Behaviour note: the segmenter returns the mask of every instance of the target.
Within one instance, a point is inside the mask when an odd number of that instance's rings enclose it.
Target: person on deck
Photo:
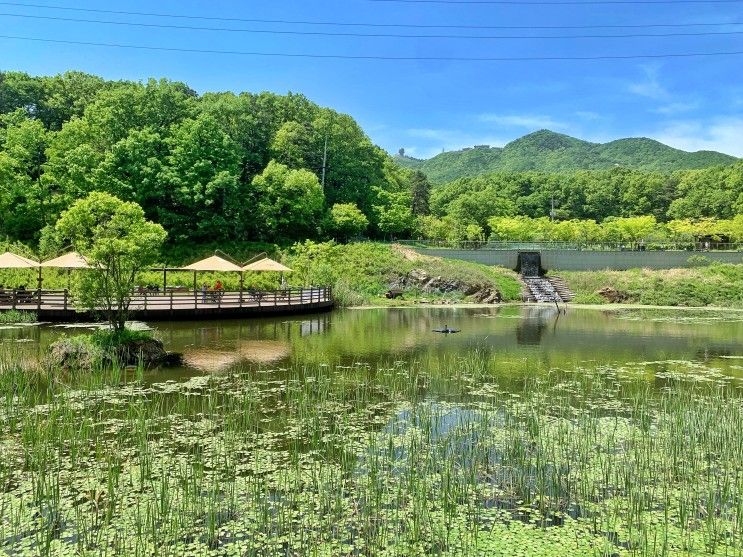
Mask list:
[[[221,301],[224,291],[223,286],[220,280],[215,281],[214,290],[214,297],[217,302]]]
[[[206,303],[206,302],[208,287],[207,283],[203,283],[201,288],[202,296],[202,303]]]

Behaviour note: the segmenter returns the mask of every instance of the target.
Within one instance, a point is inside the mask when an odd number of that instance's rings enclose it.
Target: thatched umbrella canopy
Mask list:
[[[243,271],[262,272],[292,272],[292,269],[270,258],[264,258],[247,265],[242,268]]]
[[[263,258],[247,264],[242,269],[243,271],[258,272],[277,272],[281,273],[281,277],[280,281],[283,285],[283,272],[292,272],[292,269],[274,260],[264,256]]]
[[[57,268],[70,270],[73,269],[86,269],[92,267],[85,257],[78,253],[73,251],[74,252],[69,252],[53,259],[41,263],[41,266],[47,268]]]
[[[5,269],[28,269],[39,268],[40,264],[38,262],[10,252],[4,252],[0,257],[0,268]]]
[[[193,271],[204,271],[227,272],[239,272],[242,270],[240,266],[226,259],[216,255],[214,255],[181,268],[184,270]]]
[[[4,252],[0,257],[0,269],[39,269],[39,275],[37,278],[39,290],[41,285],[41,269],[39,263],[31,259],[9,252]]]
[[[71,270],[76,269],[89,269],[91,266],[87,259],[82,255],[77,252],[73,251],[41,263],[41,267],[46,268],[52,268],[65,269],[67,272],[67,288],[70,289],[70,278]]]
[[[228,260],[217,255],[214,255],[191,264],[181,269],[194,272],[194,292],[197,288],[196,273],[201,271],[224,272],[237,272],[242,273],[242,268],[238,265]]]

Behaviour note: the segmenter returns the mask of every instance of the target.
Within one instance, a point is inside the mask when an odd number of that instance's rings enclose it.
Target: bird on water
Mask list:
[[[445,334],[449,334],[456,333],[460,332],[460,329],[456,329],[450,328],[446,324],[443,328],[433,329],[433,332],[436,332]]]

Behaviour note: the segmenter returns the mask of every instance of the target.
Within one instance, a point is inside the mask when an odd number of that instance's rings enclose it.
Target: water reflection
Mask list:
[[[545,331],[550,327],[553,333],[561,314],[559,309],[551,306],[527,306],[524,307],[516,329],[516,334],[517,344],[522,345],[537,345],[541,344]]]
[[[743,321],[740,314],[728,314],[710,319],[710,313],[684,311],[668,312],[656,319],[645,309],[638,313],[570,309],[565,315],[553,306],[532,305],[483,308],[448,307],[368,310],[341,310],[328,314],[288,318],[201,322],[152,323],[167,349],[184,353],[187,368],[167,373],[195,374],[223,372],[242,364],[283,367],[306,363],[371,364],[404,360],[437,361],[477,351],[485,356],[511,362],[534,358],[551,367],[576,367],[589,360],[614,364],[630,361],[651,361],[673,359],[705,361],[721,356],[743,355]],[[0,327],[0,346],[37,357],[44,354],[49,343],[61,335],[72,335],[89,330],[41,326]],[[438,335],[431,331],[446,324],[462,331],[455,335]]]

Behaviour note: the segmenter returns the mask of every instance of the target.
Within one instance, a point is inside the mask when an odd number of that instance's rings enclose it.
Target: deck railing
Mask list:
[[[204,291],[198,290],[169,289],[165,291],[147,290],[133,293],[129,309],[133,311],[166,311],[216,309],[237,309],[247,307],[284,307],[307,306],[333,301],[331,287],[309,287],[307,288],[290,288],[266,291],[248,290],[237,291],[213,290]],[[39,310],[75,310],[77,303],[68,290],[52,290],[30,291],[22,290],[0,290],[0,309]]]

